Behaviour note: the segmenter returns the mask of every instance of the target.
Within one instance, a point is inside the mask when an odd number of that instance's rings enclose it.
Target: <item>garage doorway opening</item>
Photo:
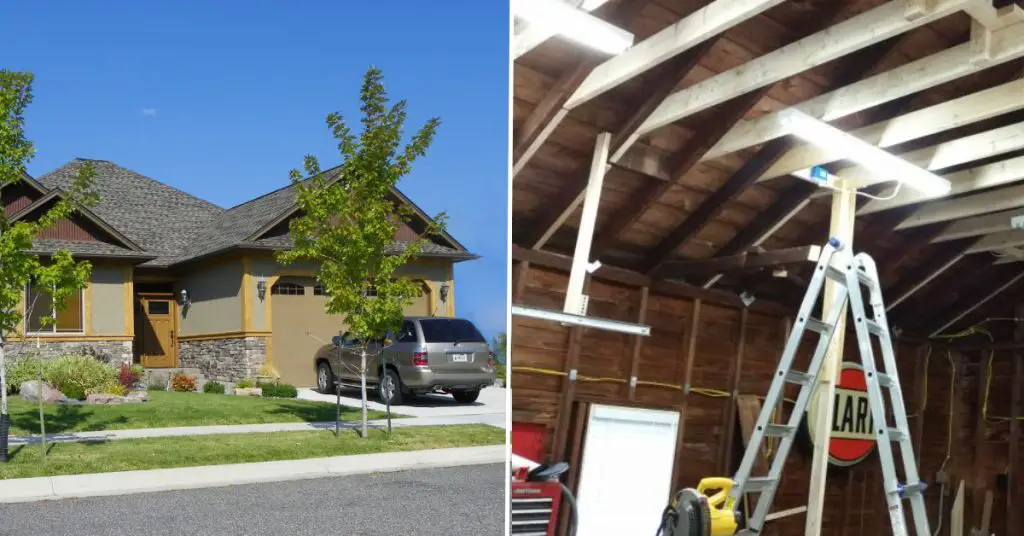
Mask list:
[[[672,480],[680,412],[591,404],[584,439],[577,496],[579,521],[578,534],[612,534],[653,533],[657,531],[664,508],[672,492]]]

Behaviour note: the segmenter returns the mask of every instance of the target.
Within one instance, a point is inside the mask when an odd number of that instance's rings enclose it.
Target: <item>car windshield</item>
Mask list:
[[[461,319],[422,319],[420,323],[426,343],[447,342],[474,342],[487,343],[483,336],[472,323],[467,320]]]

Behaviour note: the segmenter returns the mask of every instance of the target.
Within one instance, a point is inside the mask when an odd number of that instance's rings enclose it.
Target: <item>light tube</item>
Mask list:
[[[788,132],[810,143],[831,151],[834,151],[874,172],[885,180],[897,180],[929,196],[936,197],[948,194],[951,189],[951,184],[948,180],[926,170],[873,145],[793,108],[789,108],[778,112],[778,119]]]
[[[536,27],[552,34],[558,34],[584,45],[609,54],[618,54],[632,46],[634,39],[634,35],[569,4],[560,0],[513,0],[512,5],[513,14]]]

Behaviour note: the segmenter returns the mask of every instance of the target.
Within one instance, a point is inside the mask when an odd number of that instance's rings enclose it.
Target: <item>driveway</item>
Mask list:
[[[218,488],[4,505],[0,505],[0,536],[17,536],[51,534],[81,534],[93,536],[212,534],[228,536],[306,536],[318,534],[341,534],[352,536],[415,534],[442,534],[452,536],[499,536],[504,534],[505,500],[505,470],[503,464],[485,465],[341,477]]]
[[[482,390],[477,401],[471,404],[459,404],[449,395],[434,394],[417,397],[399,406],[392,406],[392,412],[413,417],[486,416],[506,415],[508,389],[499,387],[489,387]],[[302,399],[335,403],[336,398],[335,394],[322,394],[312,389],[298,389],[298,397]],[[342,391],[342,403],[349,406],[360,407],[361,403],[358,390]],[[376,401],[376,393],[371,389],[368,393],[368,408],[376,410],[385,411],[385,406]],[[504,418],[500,422],[505,423]]]

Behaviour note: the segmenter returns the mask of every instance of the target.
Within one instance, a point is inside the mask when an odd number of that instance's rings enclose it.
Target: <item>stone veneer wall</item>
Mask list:
[[[235,382],[247,377],[255,377],[266,354],[266,337],[239,337],[208,340],[180,340],[178,347],[180,367],[199,369],[207,380]]]
[[[119,365],[123,363],[131,364],[133,360],[133,341],[93,341],[71,342],[48,342],[43,337],[38,348],[34,339],[22,342],[9,342],[4,346],[8,356],[38,355],[45,359],[68,355],[89,355],[108,363]]]

